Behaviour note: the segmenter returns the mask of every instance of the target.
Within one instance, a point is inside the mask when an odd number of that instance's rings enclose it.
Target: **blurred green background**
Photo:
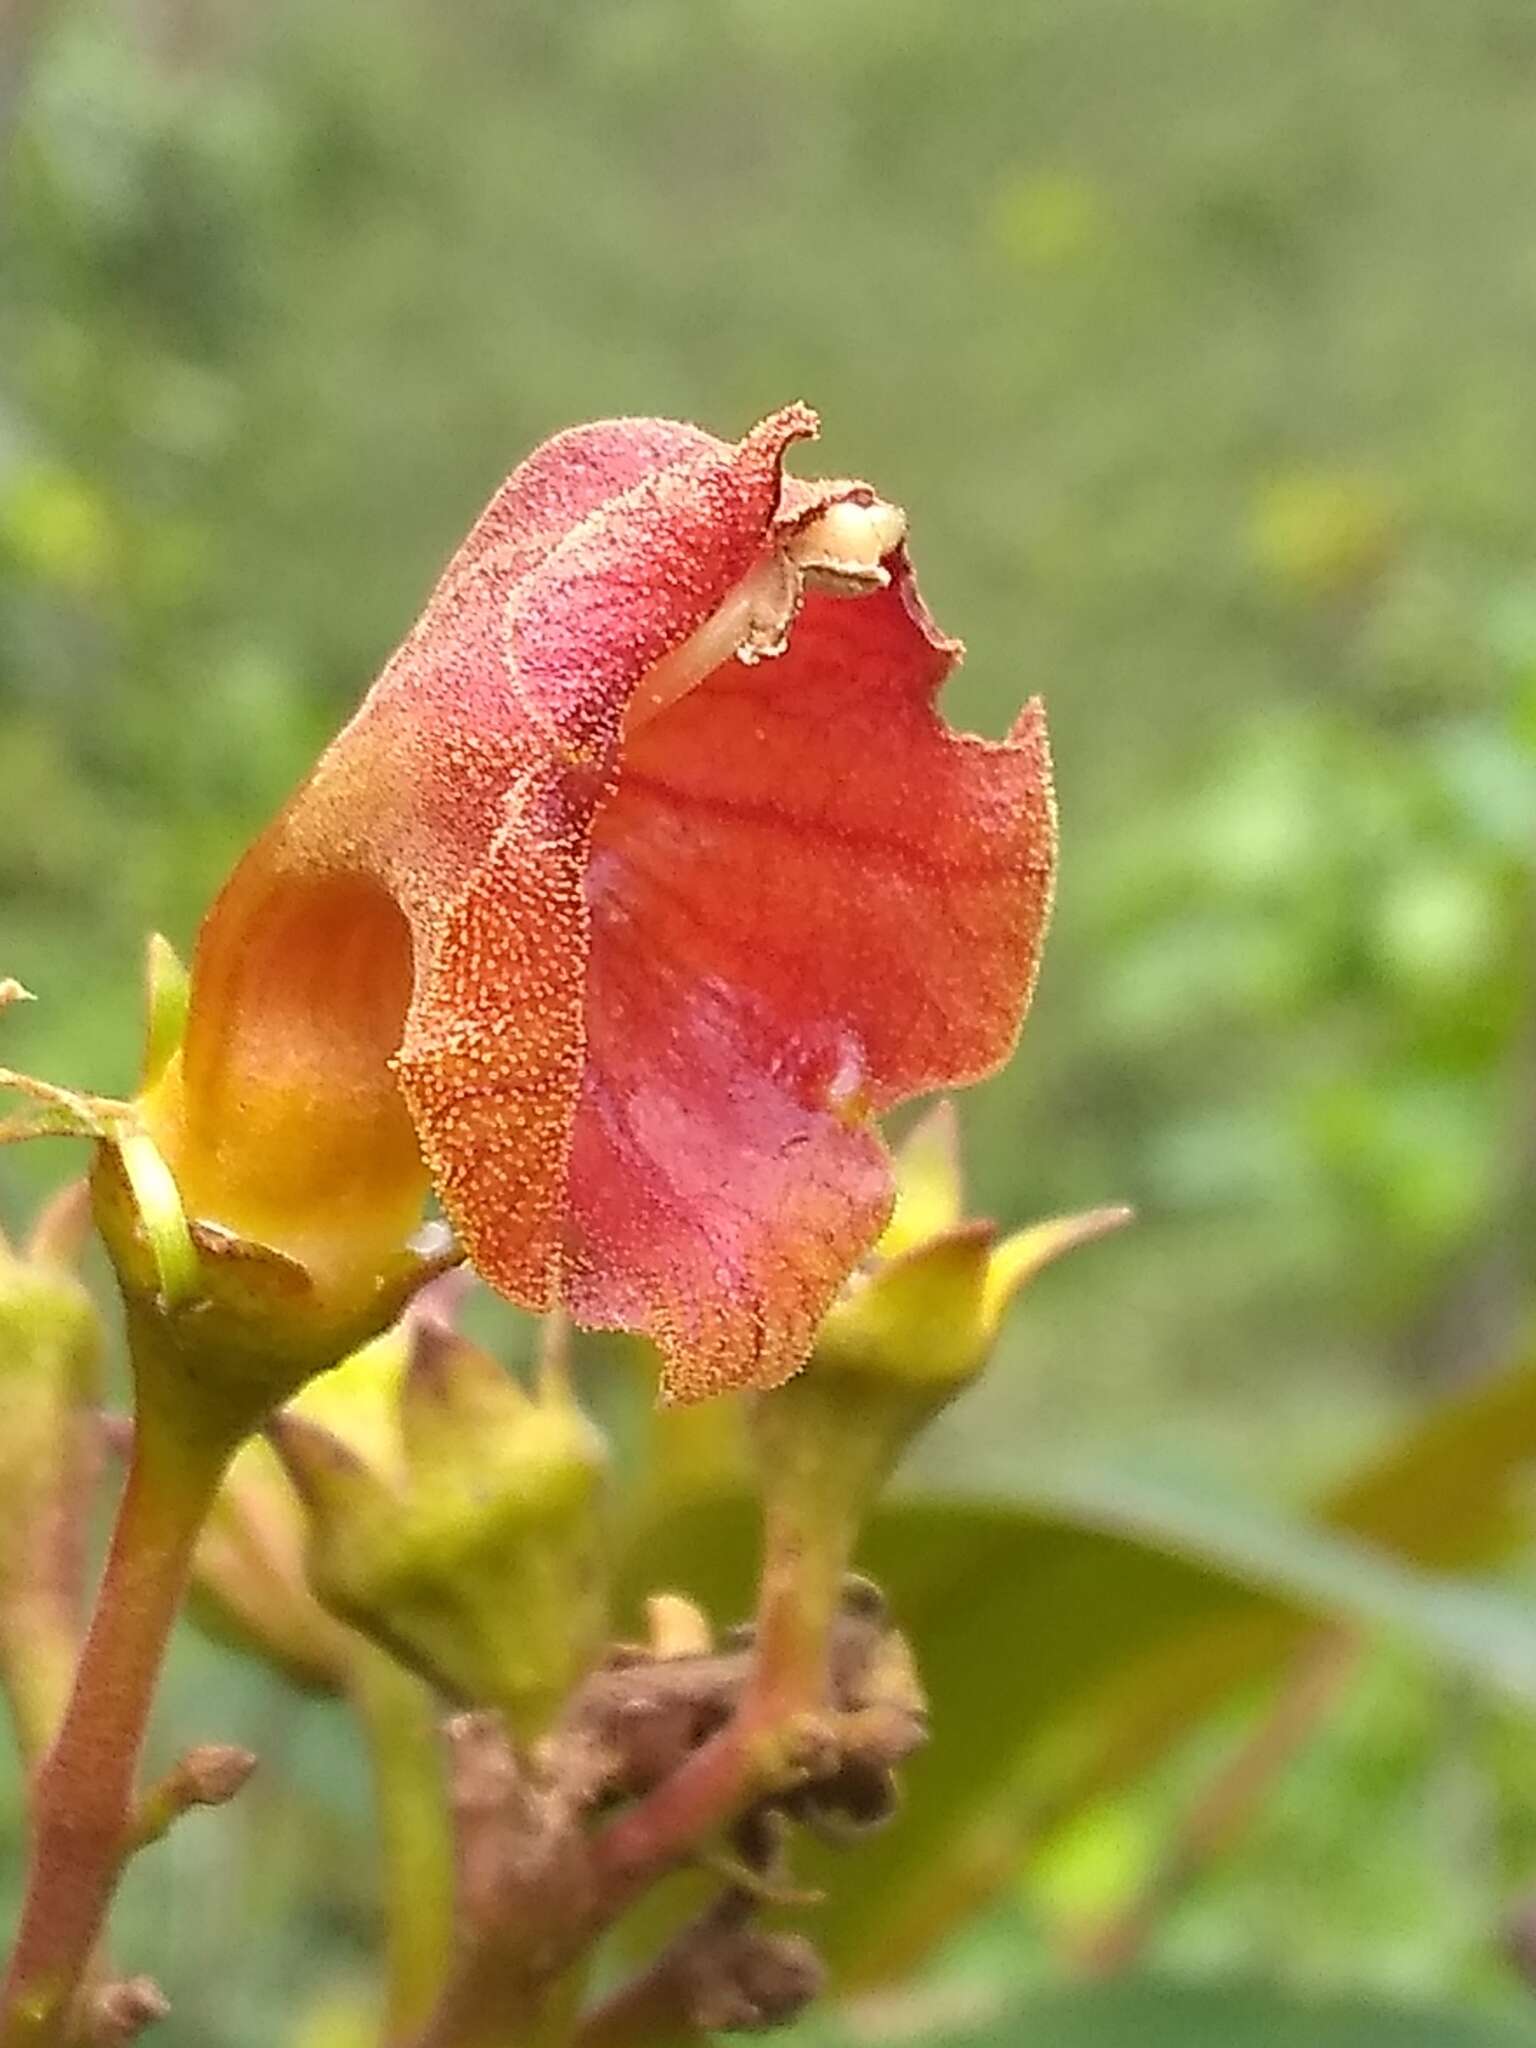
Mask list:
[[[12,0],[0,9],[0,964],[40,998],[4,1020],[6,1061],[107,1091],[131,1080],[144,932],[188,942],[213,887],[385,658],[471,516],[522,451],[567,422],[621,412],[678,414],[730,435],[795,396],[823,412],[816,469],[865,475],[907,506],[928,600],[971,649],[950,714],[996,733],[1028,691],[1048,697],[1064,827],[1062,891],[1038,1002],[1015,1065],[967,1103],[976,1204],[1006,1221],[1126,1198],[1140,1225],[1042,1282],[988,1379],[923,1449],[928,1480],[1005,1493],[1045,1466],[1097,1457],[1222,1494],[1295,1502],[1386,1442],[1426,1402],[1513,1362],[1530,1323],[1536,1132],[1531,870],[1536,809],[1536,405],[1536,6],[1516,0],[970,0],[711,0],[385,0],[378,6]],[[1497,1959],[1494,1921],[1536,1864],[1531,1727],[1399,1653],[1379,1658],[1240,1851],[1169,1920],[1163,1959],[1411,1999],[1460,1997],[1523,2024],[1527,1992]],[[357,1813],[332,1722],[189,1644],[169,1725],[240,1724],[289,1776],[242,1823],[189,1827],[137,1886],[134,1911],[185,2007],[178,2042],[276,2041],[271,1999],[345,1975],[359,1939]],[[859,2020],[870,2042],[988,2017],[999,1984],[1048,1975],[1033,1890],[953,1952],[934,1988]],[[1099,1821],[1051,1882],[1107,1896],[1199,1772],[1186,1755]],[[62,1170],[39,1148],[0,1163],[7,1222]]]

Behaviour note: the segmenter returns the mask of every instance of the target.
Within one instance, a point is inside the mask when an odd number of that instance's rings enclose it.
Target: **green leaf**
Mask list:
[[[1238,1984],[1196,1986],[1141,1980],[1048,1993],[1029,1999],[989,2025],[923,2037],[927,2048],[1116,2048],[1533,2048],[1536,2026],[1443,2007],[1411,2007],[1360,1999],[1304,2000],[1267,1986]]]
[[[816,1936],[849,1981],[880,1981],[908,1964],[1016,1866],[1028,1815],[1055,1820],[1064,1803],[1102,1788],[1110,1771],[1140,1764],[1240,1679],[1269,1668],[1325,1614],[1394,1626],[1475,1675],[1536,1703],[1536,1621],[1513,1601],[1415,1574],[1345,1539],[1273,1517],[1211,1511],[1116,1483],[1029,1507],[924,1500],[895,1501],[876,1515],[859,1561],[886,1590],[914,1643],[933,1705],[934,1743],[907,1768],[904,1809],[891,1829],[857,1850],[857,1870],[830,1852],[813,1852],[808,1875],[830,1893]],[[678,1587],[724,1616],[746,1608],[755,1557],[755,1516],[745,1499],[726,1497],[680,1507],[642,1546],[647,1584]],[[1005,1805],[978,1834],[973,1822],[1003,1791]]]
[[[1536,1452],[1536,1360],[1529,1360],[1439,1404],[1414,1421],[1393,1444],[1321,1503],[1322,1520],[1419,1562],[1443,1568],[1460,1567],[1498,1556],[1520,1537],[1525,1523],[1515,1516],[1510,1483]]]
[[[1501,1591],[1415,1567],[1464,1565],[1497,1553],[1512,1533],[1509,1480],[1536,1451],[1536,1369],[1525,1368],[1438,1409],[1324,1504],[1313,1522],[1251,1504],[1199,1498],[1129,1473],[1102,1470],[1041,1483],[1022,1504],[896,1499],[876,1515],[858,1560],[886,1589],[916,1648],[933,1707],[934,1743],[906,1772],[906,1807],[891,1829],[857,1851],[857,1866],[823,1857],[811,1873],[830,1893],[816,1932],[847,1982],[883,1982],[906,1968],[1011,1875],[1032,1837],[1145,1766],[1238,1690],[1275,1676],[1322,1621],[1388,1628],[1509,1697],[1536,1703],[1536,1613]],[[675,1585],[724,1618],[746,1611],[756,1559],[756,1513],[739,1493],[674,1504],[634,1545],[645,1589]]]
[[[1464,1518],[1455,1532],[1430,1513],[1421,1543],[1388,1546],[1381,1540],[1379,1512],[1354,1528],[1335,1511],[1308,1522],[1252,1502],[1200,1496],[1112,1468],[1101,1468],[1032,1492],[1031,1505],[1038,1511],[1051,1504],[1072,1523],[1122,1535],[1236,1578],[1257,1592],[1275,1595],[1303,1623],[1307,1614],[1384,1627],[1526,1706],[1536,1706],[1536,1614],[1527,1600],[1494,1586],[1432,1569],[1459,1549],[1468,1563],[1478,1554]],[[1486,1490],[1478,1511],[1491,1505]]]

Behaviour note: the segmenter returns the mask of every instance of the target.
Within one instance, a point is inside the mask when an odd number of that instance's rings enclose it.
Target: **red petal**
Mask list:
[[[562,804],[557,782],[546,771],[532,773],[508,800],[506,823],[472,881],[446,914],[417,987],[396,1065],[439,1195],[484,1276],[528,1309],[547,1310],[558,1303],[570,1131],[584,1066],[583,1011],[588,919],[582,889],[590,814]]]
[[[887,1167],[860,1119],[914,1093],[978,1077],[1007,1058],[1029,1000],[1049,905],[1055,838],[1043,720],[1035,704],[1001,746],[949,732],[932,703],[956,651],[933,631],[902,564],[891,589],[858,599],[809,598],[783,657],[748,668],[732,661],[631,740],[617,791],[598,821],[588,888],[594,927],[588,990],[589,1066],[573,1148],[571,1303],[585,1320],[651,1328],[669,1354],[672,1389],[690,1395],[722,1384],[768,1384],[792,1371],[842,1275],[881,1228],[890,1203]]]
[[[555,1301],[568,1151],[583,1063],[582,1016],[587,937],[584,879],[591,817],[611,786],[610,758],[626,703],[642,674],[706,618],[762,551],[778,502],[783,448],[815,425],[803,408],[786,408],[733,449],[695,430],[637,421],[564,437],[521,470],[505,494],[512,510],[489,516],[498,538],[470,537],[464,574],[449,573],[400,662],[410,664],[411,712],[440,698],[440,718],[426,734],[438,772],[425,789],[438,839],[451,839],[475,729],[451,726],[448,710],[476,703],[487,670],[524,719],[518,776],[498,804],[498,828],[451,903],[428,895],[415,922],[428,935],[397,1067],[442,1198],[483,1274],[515,1299],[539,1309]],[[527,537],[556,520],[569,526],[560,547],[540,554]],[[399,875],[402,898],[418,897],[423,863],[416,854]],[[670,467],[646,466],[664,452]]]
[[[842,1121],[824,1107],[841,1049],[817,1038],[808,1019],[802,1038],[741,991],[695,976],[688,958],[656,951],[658,936],[609,903],[599,914],[588,988],[588,1065],[571,1157],[567,1299],[579,1321],[648,1332],[663,1347],[668,1394],[689,1399],[734,1387],[776,1385],[798,1367],[839,1284],[883,1225],[891,1197],[884,1147],[867,1125]]]
[[[200,934],[184,1060],[153,1106],[155,1129],[199,1215],[336,1266],[385,1255],[357,1225],[366,1210],[390,1241],[423,1193],[400,1093],[455,1221],[486,1277],[532,1307],[551,1299],[570,1130],[580,1078],[586,831],[610,781],[623,709],[644,672],[706,620],[765,547],[778,504],[783,448],[816,425],[804,407],[787,407],[735,447],[673,422],[620,421],[572,431],[538,452],[503,485],[451,562],[416,627],[290,805],[239,865]],[[375,977],[337,974],[336,912],[363,878],[379,888],[381,932],[394,920],[413,984],[382,1009]],[[348,1145],[336,1146],[337,1114],[347,1117]]]

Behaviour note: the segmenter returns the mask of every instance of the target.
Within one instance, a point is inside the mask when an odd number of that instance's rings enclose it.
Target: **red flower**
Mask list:
[[[686,425],[633,419],[575,429],[539,449],[500,489],[450,564],[416,627],[304,786],[237,868],[200,934],[185,1052],[145,1105],[194,1214],[302,1257],[323,1284],[399,1242],[419,1212],[427,1168],[479,1271],[515,1302],[654,1336],[678,1396],[781,1380],[798,1365],[838,1284],[879,1233],[891,1203],[890,1165],[871,1118],[906,1097],[981,1076],[1008,1056],[1033,984],[1051,889],[1055,837],[1043,714],[1033,701],[1000,745],[949,731],[933,704],[959,649],[936,631],[916,592],[899,512],[857,482],[801,482],[781,475],[783,451],[817,423],[798,405],[769,418],[735,448]]]

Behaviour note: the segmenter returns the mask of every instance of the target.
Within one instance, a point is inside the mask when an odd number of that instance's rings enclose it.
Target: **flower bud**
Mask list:
[[[268,1434],[308,1512],[308,1571],[318,1598],[334,1614],[376,1640],[460,1703],[499,1710],[520,1739],[539,1733],[600,1648],[607,1617],[602,1503],[606,1449],[557,1371],[543,1372],[536,1395],[526,1394],[490,1356],[439,1322],[421,1315],[317,1381],[272,1423]]]
[[[950,1400],[981,1373],[996,1341],[1004,1314],[1021,1289],[1059,1255],[1123,1225],[1132,1213],[1124,1207],[1106,1207],[1034,1225],[1002,1237],[990,1222],[963,1220],[961,1171],[954,1108],[946,1099],[916,1126],[896,1156],[897,1199],[889,1225],[866,1268],[854,1275],[820,1327],[813,1353],[813,1372],[881,1382],[921,1420]]]
[[[189,997],[185,972],[168,943],[156,934],[149,943],[146,964],[146,1025],[142,1091],[132,1103],[95,1096],[0,1067],[0,1090],[22,1095],[30,1106],[18,1115],[0,1118],[0,1143],[52,1136],[85,1137],[97,1148],[90,1183],[93,1215],[124,1297],[139,1416],[187,1446],[195,1441],[232,1449],[281,1401],[392,1322],[419,1288],[462,1257],[441,1225],[426,1225],[371,1242],[367,1259],[339,1260],[295,1240],[282,1245],[229,1228],[203,1211],[160,1140],[156,1104],[178,1072]],[[27,995],[15,981],[0,981],[0,1008]]]
[[[842,1587],[862,1522],[907,1445],[936,1414],[979,1374],[990,1353],[1003,1310],[1019,1287],[1055,1254],[1126,1220],[1128,1211],[1105,1210],[1039,1227],[999,1242],[992,1224],[961,1221],[961,1185],[952,1111],[942,1104],[914,1130],[894,1162],[897,1198],[886,1230],[869,1261],[851,1276],[818,1330],[807,1365],[797,1378],[752,1402],[750,1428],[761,1479],[764,1527],[752,1712],[771,1726],[825,1706],[831,1690],[830,1654]],[[882,1799],[864,1788],[860,1800],[871,1815]]]
[[[88,1293],[71,1269],[86,1215],[83,1189],[76,1185],[45,1210],[24,1250],[15,1252],[0,1236],[0,1534],[0,1670],[25,1748],[32,1752],[47,1743],[75,1649],[81,1548],[95,1438],[94,1404],[98,1391],[99,1319]]]
[[[306,1528],[304,1512],[288,1477],[269,1442],[254,1437],[239,1449],[197,1542],[189,1600],[191,1615],[207,1634],[265,1662],[305,1691],[340,1695],[346,1688],[355,1636],[320,1604],[310,1587],[304,1563]]]
[[[90,2048],[113,2048],[136,2039],[145,2029],[169,2017],[171,2004],[153,1979],[143,1974],[125,1980],[110,1980],[96,1986],[89,1994],[79,2037]]]
[[[225,1804],[240,1792],[258,1765],[256,1754],[237,1746],[225,1744],[201,1744],[187,1751],[164,1777],[140,1798],[132,1823],[131,1842],[134,1852],[163,1838],[175,1822],[192,1809]]]

